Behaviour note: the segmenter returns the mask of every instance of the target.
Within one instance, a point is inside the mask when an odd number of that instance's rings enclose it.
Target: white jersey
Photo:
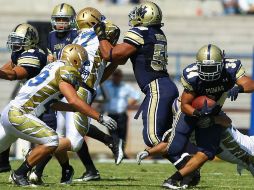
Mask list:
[[[48,109],[51,104],[59,100],[63,97],[60,92],[59,87],[59,81],[63,80],[73,85],[77,89],[79,85],[81,80],[80,75],[77,70],[73,67],[61,61],[56,61],[44,67],[39,74],[35,77],[30,79],[23,85],[15,99],[10,102],[11,105],[22,110],[26,113],[32,113],[33,115],[40,116],[44,111]]]
[[[88,65],[84,65],[81,74],[83,82],[89,87],[95,90],[99,84],[106,66],[106,62],[104,62],[101,58],[99,54],[99,41],[96,34],[92,28],[88,29],[83,29],[79,34],[73,41],[72,43],[74,44],[78,44],[84,47],[86,50],[88,54],[88,58],[90,63]]]

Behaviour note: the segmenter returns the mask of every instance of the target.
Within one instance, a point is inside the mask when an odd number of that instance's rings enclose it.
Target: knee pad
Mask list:
[[[82,139],[70,139],[71,143],[71,148],[73,152],[77,152],[81,149],[84,139],[83,141],[83,137]]]
[[[58,147],[59,143],[59,139],[57,135],[53,135],[55,136],[47,137],[49,138],[47,142],[48,143],[43,144],[46,146]]]

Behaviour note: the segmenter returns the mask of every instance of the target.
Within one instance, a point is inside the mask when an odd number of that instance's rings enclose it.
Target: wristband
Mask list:
[[[113,59],[112,61],[112,56],[113,48],[110,49],[109,62],[112,63]]]
[[[150,152],[146,149],[143,151],[145,151],[149,154],[147,155],[150,156]]]
[[[244,90],[243,86],[239,85],[238,84],[239,93],[243,93],[244,91]]]

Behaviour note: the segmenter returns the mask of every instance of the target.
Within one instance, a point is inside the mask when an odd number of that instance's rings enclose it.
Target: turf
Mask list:
[[[151,190],[162,189],[160,186],[163,180],[175,171],[172,165],[168,164],[143,164],[139,166],[133,163],[123,163],[119,166],[109,163],[95,163],[100,172],[102,180],[98,181],[79,183],[74,183],[71,185],[64,186],[59,184],[60,176],[61,172],[58,163],[54,160],[52,160],[45,170],[45,174],[44,181],[47,183],[42,187],[37,187],[37,189],[50,189],[54,190],[63,189],[68,189],[103,190],[107,189],[112,190]],[[224,162],[209,162],[202,169],[202,176],[200,184],[195,189],[223,190],[228,189],[237,189],[241,190],[246,189],[254,189],[253,178],[246,169],[240,177],[236,172],[236,165],[229,164]],[[11,189],[23,189],[25,188],[15,186],[8,183],[9,173],[0,174],[0,190]],[[71,164],[74,166],[75,172],[75,177],[79,177],[82,173],[84,169],[80,162],[77,160],[71,160]],[[20,162],[16,161],[11,162],[13,168],[17,168]],[[33,187],[28,188],[32,189]]]

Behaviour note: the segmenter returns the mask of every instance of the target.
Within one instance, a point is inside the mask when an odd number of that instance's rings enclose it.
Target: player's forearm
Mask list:
[[[102,57],[105,61],[112,61],[111,58],[112,55],[110,55],[111,50],[113,47],[107,40],[104,40],[100,41],[100,47],[99,45],[100,53]]]
[[[100,113],[95,110],[89,105],[79,98],[74,99],[76,100],[72,100],[68,102],[76,111],[81,113],[98,121],[99,119]]]
[[[191,116],[193,116],[193,114],[195,110],[191,105],[182,103],[181,106],[181,111],[185,114]]]
[[[67,103],[62,102],[58,102],[53,104],[52,103],[51,108],[57,111],[62,111],[71,112],[75,112],[76,111],[72,106]]]
[[[17,79],[17,75],[15,71],[13,70],[4,69],[0,70],[0,77],[1,79],[10,80],[16,80]]]
[[[150,156],[159,155],[163,155],[167,153],[167,143],[163,142],[160,142],[159,144],[147,150],[148,151]]]
[[[11,60],[9,61],[0,68],[1,70],[5,69],[8,70],[12,70],[12,69],[14,66]]]

